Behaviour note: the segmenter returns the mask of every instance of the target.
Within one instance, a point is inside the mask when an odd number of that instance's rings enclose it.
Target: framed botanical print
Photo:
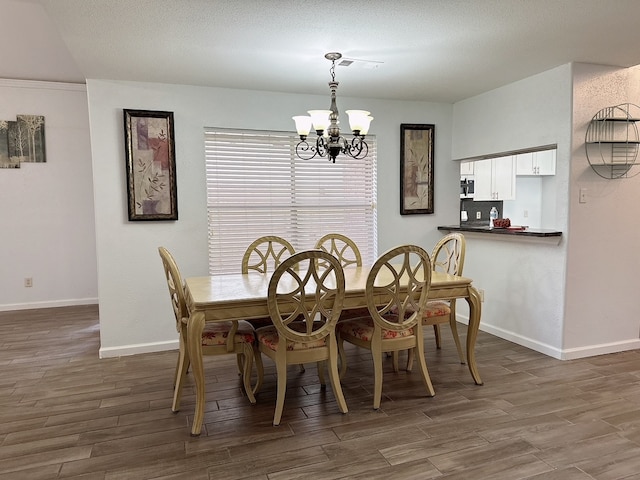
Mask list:
[[[400,215],[415,214],[434,214],[434,124],[401,124],[400,153]]]
[[[178,220],[173,112],[123,109],[126,161],[128,208],[129,221],[144,220]]]

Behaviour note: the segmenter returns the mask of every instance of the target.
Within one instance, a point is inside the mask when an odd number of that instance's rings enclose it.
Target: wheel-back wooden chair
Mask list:
[[[340,383],[338,371],[338,353],[335,328],[343,304],[345,293],[343,270],[338,260],[331,255],[321,250],[308,250],[293,255],[285,260],[277,267],[270,280],[268,291],[268,307],[273,325],[260,328],[256,331],[260,351],[275,362],[277,374],[277,397],[273,425],[279,425],[282,417],[287,383],[287,365],[327,361],[331,385],[340,410],[343,414],[348,411]],[[324,385],[324,378],[320,374],[320,381]]]
[[[240,357],[239,363],[242,367],[242,376],[244,389],[251,403],[255,404],[256,400],[254,394],[262,380],[263,373],[262,362],[256,348],[254,328],[246,321],[230,321],[226,322],[207,322],[202,333],[202,349],[203,355],[212,355],[235,354]],[[159,252],[162,262],[168,286],[179,336],[179,355],[174,378],[174,393],[172,405],[172,412],[179,412],[182,391],[190,364],[190,359],[187,340],[187,323],[189,315],[185,301],[184,284],[179,270],[173,257],[165,247],[159,247]],[[251,372],[254,359],[256,363],[258,378],[256,388],[251,388]]]
[[[351,266],[362,266],[362,260],[360,251],[354,241],[344,235],[336,233],[330,233],[320,238],[316,243],[315,248],[325,251],[331,254],[339,260],[343,268]]]
[[[431,257],[433,270],[454,275],[462,275],[466,246],[465,237],[460,233],[453,232],[445,236],[434,246]],[[432,325],[434,330],[436,347],[441,349],[441,324],[449,324],[461,364],[467,363],[464,354],[458,333],[455,307],[456,299],[449,301],[428,301],[423,320],[423,325]],[[412,352],[409,352],[407,367],[410,371],[413,360]]]
[[[404,245],[392,249],[381,255],[374,264],[367,278],[365,292],[369,316],[342,321],[337,324],[338,342],[341,364],[341,376],[345,374],[347,365],[344,345],[345,341],[371,351],[374,367],[374,393],[373,408],[378,409],[381,403],[383,376],[383,353],[414,349],[418,357],[419,369],[429,396],[435,395],[426,364],[421,320],[426,307],[428,291],[431,283],[431,265],[428,253],[417,245]]]
[[[241,272],[245,274],[253,271],[264,274],[272,272],[287,258],[295,253],[294,247],[286,240],[278,236],[271,235],[260,237],[252,242],[247,248],[243,256],[241,267]],[[253,319],[247,320],[256,328],[272,324],[270,318],[266,317],[264,318]]]
[[[320,238],[316,243],[315,248],[325,251],[331,254],[339,260],[343,268],[348,267],[362,267],[362,258],[359,249],[353,240],[344,235],[336,233],[330,233]],[[354,309],[343,310],[339,321],[350,318],[360,317],[368,315],[367,307]]]
[[[278,236],[264,236],[257,239],[248,246],[243,256],[242,263],[242,273],[247,273],[251,270],[266,274],[274,270],[285,259],[295,253],[293,246],[286,240]]]

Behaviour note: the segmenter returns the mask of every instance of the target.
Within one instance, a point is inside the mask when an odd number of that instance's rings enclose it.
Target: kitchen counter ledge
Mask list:
[[[562,232],[553,230],[543,229],[527,228],[523,230],[519,230],[504,228],[490,228],[487,226],[445,225],[447,226],[438,226],[438,230],[463,232],[470,233],[476,233],[482,235],[491,235],[501,239],[506,238],[519,238],[523,239],[532,238],[550,238],[559,241],[558,237],[562,237]]]

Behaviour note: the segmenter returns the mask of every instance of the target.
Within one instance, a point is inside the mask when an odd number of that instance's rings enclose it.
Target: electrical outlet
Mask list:
[[[523,216],[524,218],[528,218],[528,210],[524,210]]]
[[[33,279],[30,277],[26,277],[24,280],[24,286],[27,287],[32,287],[33,285]]]
[[[484,289],[478,289],[479,294],[481,302],[484,302]]]
[[[477,212],[476,215],[476,219],[479,219],[477,220],[481,219],[481,212]]]

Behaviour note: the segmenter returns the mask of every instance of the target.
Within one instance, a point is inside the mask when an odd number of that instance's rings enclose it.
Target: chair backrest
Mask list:
[[[293,246],[286,240],[277,236],[264,236],[255,240],[246,250],[242,260],[242,273],[249,273],[249,270],[254,270],[265,274],[273,270],[282,263],[284,259],[295,253]]]
[[[285,260],[277,267],[270,280],[268,290],[268,306],[271,319],[280,336],[291,342],[299,342],[306,343],[321,339],[333,332],[342,309],[345,293],[345,283],[343,270],[338,260],[329,253],[319,250],[308,250],[293,255]],[[291,325],[295,320],[298,328],[293,329]]]
[[[442,238],[435,246],[432,252],[431,258],[433,270],[454,275],[462,275],[464,263],[466,244],[464,236],[460,233],[450,233]]]
[[[343,268],[349,266],[362,266],[362,260],[360,252],[356,244],[349,238],[341,234],[335,233],[330,233],[320,238],[316,243],[315,248],[320,249],[329,253],[338,258]]]
[[[374,264],[367,278],[365,293],[369,312],[377,326],[387,330],[400,331],[414,327],[422,318],[427,302],[427,297],[431,282],[431,274],[432,270],[429,255],[424,249],[416,245],[404,245],[390,249],[379,257]]]
[[[179,333],[182,320],[188,318],[188,312],[184,294],[183,281],[176,263],[173,257],[165,247],[158,247],[160,257],[161,257],[166,278],[176,321],[176,327]]]

